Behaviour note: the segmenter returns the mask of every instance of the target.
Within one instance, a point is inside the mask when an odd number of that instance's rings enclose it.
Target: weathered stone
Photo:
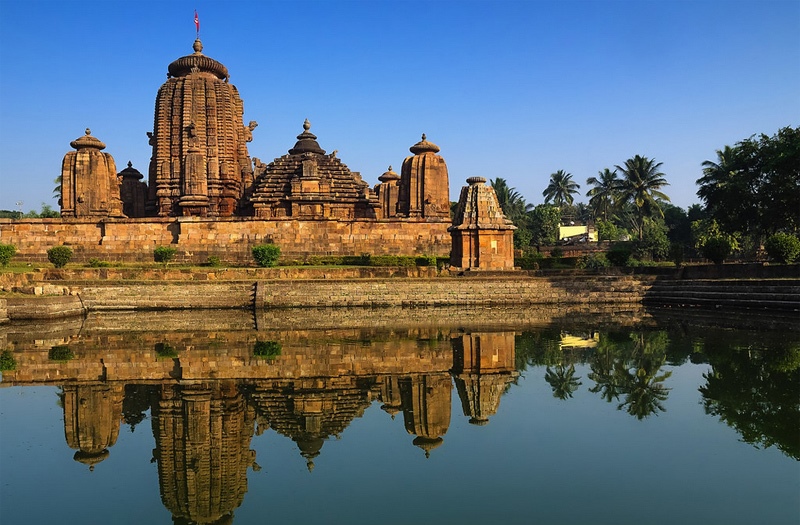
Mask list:
[[[122,217],[123,213],[120,192],[121,179],[117,175],[114,160],[110,154],[101,152],[107,145],[91,135],[91,131],[87,128],[84,136],[69,143],[76,151],[68,152],[63,159],[61,175],[61,217]]]
[[[474,270],[505,270],[514,268],[513,239],[513,232],[516,228],[510,220],[504,216],[493,187],[485,185],[486,179],[482,177],[472,177],[466,180],[470,184],[462,189],[453,224],[448,230],[452,237],[451,267]]]
[[[403,217],[446,220],[450,219],[449,204],[449,184],[447,167],[443,158],[437,154],[440,149],[438,145],[428,142],[424,133],[421,141],[412,146],[410,150],[414,155],[406,158],[403,162],[399,186],[398,205],[398,213]]]

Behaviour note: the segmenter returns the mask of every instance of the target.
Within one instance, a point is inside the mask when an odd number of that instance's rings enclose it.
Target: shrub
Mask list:
[[[11,259],[16,253],[16,247],[11,244],[0,244],[0,266],[4,267],[7,266]]]
[[[793,235],[785,233],[778,233],[769,237],[765,243],[764,247],[770,258],[780,263],[791,263],[795,261],[800,254],[800,240]]]
[[[219,257],[217,256],[209,256],[207,260],[207,265],[211,267],[217,267],[221,266],[221,261]]]
[[[48,359],[50,360],[64,362],[68,361],[74,358],[74,354],[70,348],[66,345],[58,345],[51,348],[48,353]]]
[[[681,267],[684,261],[684,245],[678,242],[674,242],[670,244],[669,253],[669,259],[674,263],[676,267]]]
[[[110,263],[109,262],[100,260],[96,258],[91,258],[88,262],[88,266],[94,268],[109,267]]]
[[[282,350],[282,347],[280,343],[276,341],[256,341],[253,352],[254,356],[267,358],[269,359],[273,359],[280,355]]]
[[[732,252],[733,247],[729,239],[721,236],[711,237],[706,240],[701,249],[702,255],[707,259],[711,260],[714,264],[721,265],[724,261]]]
[[[543,259],[543,255],[537,251],[529,250],[523,252],[522,256],[515,258],[514,265],[524,270],[538,270],[540,267]]]
[[[624,267],[628,265],[632,255],[633,250],[631,244],[627,242],[614,244],[608,252],[606,252],[606,257],[612,266]]]
[[[416,266],[431,266],[435,267],[437,264],[437,260],[436,256],[417,256],[415,259]]]
[[[47,250],[48,260],[57,268],[63,268],[69,262],[74,252],[68,247],[63,245],[53,247]]]
[[[577,262],[576,266],[577,268],[594,270],[606,268],[610,266],[610,262],[606,259],[605,255],[601,253],[589,254],[584,256]]]
[[[16,369],[17,364],[12,352],[8,350],[4,350],[0,355],[0,371],[11,371]]]
[[[157,343],[155,346],[155,351],[158,358],[173,358],[178,357],[176,349],[172,346],[167,343]]]
[[[154,249],[153,253],[155,262],[163,263],[166,264],[173,260],[177,252],[176,248],[167,246],[159,246]]]
[[[262,267],[274,267],[280,256],[280,249],[277,245],[271,244],[262,244],[260,245],[253,246],[252,251],[252,255],[258,265]]]

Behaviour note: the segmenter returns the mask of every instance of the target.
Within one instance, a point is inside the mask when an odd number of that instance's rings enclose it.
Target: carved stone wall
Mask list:
[[[194,44],[194,53],[178,59],[169,65],[169,78],[157,92],[154,131],[149,135],[153,151],[149,171],[149,213],[161,216],[231,216],[237,214],[243,199],[253,182],[253,172],[246,144],[252,137],[252,131],[257,124],[253,122],[245,127],[243,123],[243,103],[237,89],[228,82],[229,74],[224,65],[202,54],[202,45],[198,39]]]
[[[481,177],[472,177],[466,180],[470,185],[462,188],[453,224],[449,229],[452,237],[451,266],[471,270],[508,270],[514,267],[513,230],[517,229],[504,215],[493,188],[485,185],[486,179]]]
[[[414,155],[406,158],[403,162],[399,186],[398,207],[399,214],[406,217],[419,218],[424,218],[428,220],[445,220],[449,222],[450,217],[449,206],[449,186],[447,166],[443,158],[436,153],[440,150],[439,146],[428,141],[423,133],[422,140],[409,149]]]
[[[311,124],[306,119],[303,132],[297,136],[298,141],[288,154],[276,159],[261,170],[256,181],[251,201],[254,215],[259,218],[336,219],[373,219],[377,217],[380,205],[375,195],[357,172],[353,172],[336,157],[336,152],[326,155],[310,131]]]
[[[61,216],[74,218],[87,217],[123,217],[122,202],[120,196],[121,179],[118,179],[114,160],[110,154],[101,152],[106,148],[105,144],[90,134],[90,130],[86,129],[85,135],[69,143],[76,151],[68,152],[63,159],[61,175]]]

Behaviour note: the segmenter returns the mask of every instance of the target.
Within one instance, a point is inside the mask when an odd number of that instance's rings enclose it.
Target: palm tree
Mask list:
[[[532,209],[532,205],[526,203],[525,200],[515,188],[509,187],[506,180],[502,178],[490,179],[490,184],[495,192],[502,210],[505,215],[516,224],[525,217],[525,214]]]
[[[739,226],[747,225],[749,219],[755,219],[748,211],[750,209],[752,190],[749,185],[748,177],[741,176],[741,163],[737,156],[738,150],[726,145],[723,150],[717,150],[717,163],[707,160],[702,163],[703,177],[697,180],[698,189],[697,194],[704,203],[707,211],[711,216],[720,219],[725,225],[732,224]]]
[[[553,204],[560,207],[565,204],[571,205],[574,201],[573,194],[578,193],[579,185],[572,180],[572,175],[561,170],[550,175],[550,181],[547,187],[543,192],[545,199],[545,204],[547,204],[552,200]]]
[[[663,163],[657,163],[652,159],[637,155],[625,162],[624,166],[617,165],[616,169],[620,171],[623,177],[619,184],[619,191],[615,205],[622,205],[632,203],[637,211],[638,221],[635,226],[640,240],[643,236],[643,218],[652,215],[654,211],[663,217],[663,212],[659,206],[656,198],[669,202],[669,197],[658,189],[670,184],[665,180],[665,174],[658,170]]]
[[[554,370],[548,366],[546,369],[545,380],[551,387],[553,392],[553,396],[559,399],[564,400],[572,398],[574,393],[582,383],[579,380],[581,376],[575,377],[575,367],[571,363],[568,367],[563,364],[557,364]]]
[[[608,220],[616,195],[619,190],[619,185],[620,181],[617,177],[617,172],[606,168],[602,171],[598,172],[599,178],[591,177],[587,178],[587,185],[594,185],[586,194],[590,198],[589,205],[591,207],[596,218],[600,217],[604,220]]]

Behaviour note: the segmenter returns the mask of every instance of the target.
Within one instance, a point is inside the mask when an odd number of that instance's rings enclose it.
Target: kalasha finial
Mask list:
[[[198,54],[202,52],[203,48],[203,46],[201,41],[199,38],[194,41],[193,46],[193,50]]]
[[[425,141],[426,139],[426,135],[427,134],[423,133],[421,139],[422,137],[422,141]]]
[[[387,171],[389,171],[389,172],[393,171],[393,169],[391,165],[390,164]]]
[[[128,168],[132,168],[132,162],[130,161],[128,161],[127,166]]]
[[[92,133],[91,132],[90,128],[87,127],[85,130],[85,135],[88,136]]]
[[[306,118],[304,122],[303,127],[305,131],[309,131],[310,130],[311,124],[307,118]]]

